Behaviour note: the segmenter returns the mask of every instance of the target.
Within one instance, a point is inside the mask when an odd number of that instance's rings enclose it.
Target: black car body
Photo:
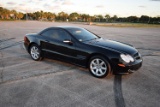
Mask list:
[[[83,67],[89,68],[92,74],[97,77],[105,77],[109,72],[113,71],[113,73],[118,74],[123,74],[132,72],[139,69],[141,67],[142,63],[142,58],[139,52],[133,47],[129,45],[122,43],[110,40],[104,39],[89,31],[83,28],[75,27],[50,27],[36,34],[26,34],[24,38],[24,45],[26,49],[31,55],[32,59],[36,60],[40,60],[43,57],[54,58],[66,61]],[[106,72],[102,74],[104,75],[100,75],[100,72]],[[36,58],[36,50],[38,54]]]

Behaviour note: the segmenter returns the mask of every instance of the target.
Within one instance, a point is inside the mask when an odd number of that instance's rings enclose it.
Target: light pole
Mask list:
[[[28,18],[27,10],[26,8],[26,22]]]
[[[149,25],[150,20],[150,16],[148,22]]]

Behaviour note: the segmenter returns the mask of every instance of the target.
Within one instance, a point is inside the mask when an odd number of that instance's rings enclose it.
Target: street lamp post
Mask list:
[[[150,20],[150,16],[148,22],[149,25]]]

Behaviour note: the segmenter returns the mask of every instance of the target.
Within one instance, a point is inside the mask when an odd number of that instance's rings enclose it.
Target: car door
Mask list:
[[[57,51],[59,55],[60,58],[67,61],[71,62],[75,62],[76,55],[75,48],[76,50],[75,44],[73,40],[71,35],[69,33],[62,29],[57,29],[58,34],[58,38],[56,38],[57,40],[55,41],[57,46]]]
[[[43,39],[43,50],[47,51],[47,53],[50,53],[50,56],[47,57],[52,57],[52,56],[57,58],[60,59],[68,61],[73,61],[71,62],[75,61],[75,56],[76,58],[75,51],[75,46],[73,42],[72,44],[72,39],[69,33],[62,29],[58,28],[53,28],[55,29],[50,29],[41,34],[43,36],[45,36],[45,39]]]
[[[56,52],[57,51],[56,48],[57,50],[56,46],[57,48],[56,44],[51,43],[53,42],[52,38],[53,40],[52,36],[55,31],[54,29],[48,29],[44,31],[40,34],[39,38],[41,46],[42,51],[44,51],[46,53],[54,53],[50,51],[52,50],[52,48],[56,49],[54,51]]]

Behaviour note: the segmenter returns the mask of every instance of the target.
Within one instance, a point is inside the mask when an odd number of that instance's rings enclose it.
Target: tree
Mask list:
[[[108,22],[110,18],[110,15],[108,14],[105,15],[106,21],[107,22]]]
[[[120,18],[116,19],[116,21],[121,22],[128,22],[128,19],[125,17],[118,17]]]
[[[103,16],[101,15],[95,15],[96,19],[98,19],[99,23],[100,22],[103,20]]]
[[[94,15],[95,16],[90,16],[92,22],[96,20],[96,16]]]
[[[19,12],[17,16],[17,17],[19,20],[23,18],[24,14],[20,12]]]
[[[82,21],[90,21],[90,15],[88,14],[82,14],[80,15],[82,19]]]
[[[114,15],[113,17],[113,21],[116,21],[118,19],[117,15]]]
[[[47,19],[51,21],[55,19],[55,14],[50,12],[45,13],[47,14]]]
[[[118,18],[117,15],[114,15],[114,16],[110,18],[112,22],[116,22]]]
[[[138,22],[138,17],[136,16],[131,16],[127,17],[128,22]]]
[[[2,15],[3,7],[0,7],[0,18],[2,18]]]
[[[17,19],[17,16],[18,14],[16,10],[11,10],[11,12],[9,12],[13,15],[11,16],[13,19]]]
[[[73,21],[77,20],[79,18],[79,14],[76,12],[74,12],[70,14],[69,17],[70,20]]]
[[[41,18],[42,20],[43,17],[43,13],[45,13],[41,10],[40,12]]]
[[[48,18],[49,14],[46,12],[43,13],[43,18],[46,19]]]
[[[8,9],[2,8],[1,9],[1,13],[0,11],[1,15],[0,13],[2,19],[9,19],[10,17],[9,18],[10,12]]]
[[[34,13],[34,17],[35,15],[34,19],[39,20],[41,17],[41,12],[38,11]]]
[[[148,23],[148,22],[150,19],[150,17],[146,15],[142,15],[139,20],[141,23]]]
[[[58,13],[58,15],[57,19],[62,21],[66,21],[67,17],[68,19],[68,14],[62,11],[63,12]]]

